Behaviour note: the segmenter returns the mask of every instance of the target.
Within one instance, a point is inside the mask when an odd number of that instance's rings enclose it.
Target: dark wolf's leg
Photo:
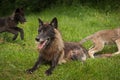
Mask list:
[[[46,69],[46,72],[45,72],[47,76],[51,75],[52,73],[52,72],[57,65],[58,64],[59,56],[60,58],[59,54],[55,54],[54,57],[54,58],[51,63],[50,67],[47,71]]]
[[[42,57],[39,57],[38,59],[32,68],[31,68],[26,71],[31,74],[32,73],[37,69],[38,69],[38,68],[43,62],[44,61]]]
[[[13,34],[14,34],[13,40],[17,40],[16,39],[18,35],[18,31],[17,31],[12,28],[8,28],[7,31],[8,32],[12,33]]]
[[[24,33],[23,29],[18,27],[14,27],[14,29],[20,32],[20,36],[23,41],[24,38]]]

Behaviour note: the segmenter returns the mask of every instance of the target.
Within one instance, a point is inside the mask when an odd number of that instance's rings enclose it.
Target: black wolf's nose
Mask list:
[[[35,38],[36,41],[39,41],[39,38]]]

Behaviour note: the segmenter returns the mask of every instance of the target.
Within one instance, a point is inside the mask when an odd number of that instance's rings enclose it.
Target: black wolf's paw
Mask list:
[[[32,74],[33,73],[33,69],[29,69],[25,71],[29,74]]]
[[[45,73],[47,76],[51,75],[52,74],[51,70],[46,70]]]

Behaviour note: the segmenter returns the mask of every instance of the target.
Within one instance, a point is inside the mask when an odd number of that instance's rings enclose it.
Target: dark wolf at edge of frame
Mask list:
[[[17,36],[18,36],[18,32],[20,32],[20,36],[23,41],[24,37],[24,32],[22,28],[17,27],[18,23],[20,22],[22,25],[25,21],[26,23],[26,20],[24,14],[23,8],[17,8],[13,13],[12,15],[7,17],[1,18],[0,19],[0,33],[4,32],[8,32],[14,34],[13,39],[11,40],[16,40]]]

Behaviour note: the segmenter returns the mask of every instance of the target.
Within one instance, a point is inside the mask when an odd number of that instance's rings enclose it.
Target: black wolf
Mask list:
[[[23,8],[17,8],[13,13],[11,16],[3,18],[0,18],[0,33],[3,32],[9,32],[13,34],[14,34],[13,40],[17,40],[16,39],[18,35],[18,32],[20,32],[20,36],[23,41],[24,37],[24,33],[23,29],[22,29],[18,27],[17,26],[17,25],[20,21],[21,24],[25,22],[26,22],[26,20],[24,14]]]
[[[87,50],[83,47],[77,43],[73,42],[63,42],[61,35],[58,29],[58,24],[56,16],[55,19],[54,17],[50,23],[42,23],[44,22],[40,19],[39,18],[39,22],[38,37],[37,35],[36,40],[38,43],[38,50],[40,54],[39,55],[38,59],[35,64],[32,68],[27,70],[28,73],[31,73],[35,71],[39,66],[40,65],[45,62],[49,62],[50,64],[50,68],[45,72],[47,76],[48,75],[52,74],[52,72],[56,66],[57,64],[64,63],[70,60],[76,60],[85,61],[87,56]]]

